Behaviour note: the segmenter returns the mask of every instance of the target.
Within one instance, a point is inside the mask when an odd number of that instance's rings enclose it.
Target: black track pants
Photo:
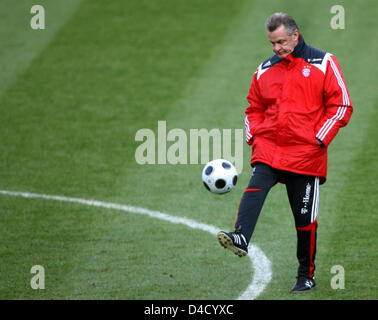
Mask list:
[[[235,230],[240,232],[250,241],[266,197],[272,187],[281,180],[284,179],[286,186],[289,201],[294,217],[297,234],[297,257],[299,262],[298,275],[301,276],[313,277],[315,268],[316,240],[318,206],[319,194],[319,178],[312,176],[302,175],[274,169],[269,166],[262,163],[256,163],[253,170],[253,174],[248,185],[243,194],[239,207],[237,219],[235,225]]]

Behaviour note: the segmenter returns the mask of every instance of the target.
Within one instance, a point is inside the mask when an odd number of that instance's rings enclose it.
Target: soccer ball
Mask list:
[[[236,169],[230,161],[222,159],[217,159],[207,163],[204,168],[202,172],[202,179],[203,183],[207,190],[217,194],[224,194],[230,192],[235,186],[237,182],[237,173]]]

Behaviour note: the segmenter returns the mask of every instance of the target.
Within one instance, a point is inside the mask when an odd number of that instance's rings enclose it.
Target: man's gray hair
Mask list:
[[[285,28],[288,35],[292,35],[298,28],[298,27],[294,19],[289,15],[285,13],[280,12],[276,13],[275,13],[268,18],[265,23],[265,27],[267,31],[272,32],[282,25],[284,25]]]

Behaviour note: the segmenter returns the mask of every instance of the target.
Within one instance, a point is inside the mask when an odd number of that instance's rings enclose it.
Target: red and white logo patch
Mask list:
[[[311,72],[311,69],[307,67],[304,67],[302,71],[303,76],[305,77],[309,77]]]

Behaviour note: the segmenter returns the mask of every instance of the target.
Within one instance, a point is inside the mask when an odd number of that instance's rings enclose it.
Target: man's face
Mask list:
[[[267,32],[269,40],[272,44],[272,48],[274,53],[281,59],[286,57],[293,51],[295,47],[298,43],[299,33],[297,29],[292,35],[288,35],[285,27],[286,26],[282,25],[272,32]]]

